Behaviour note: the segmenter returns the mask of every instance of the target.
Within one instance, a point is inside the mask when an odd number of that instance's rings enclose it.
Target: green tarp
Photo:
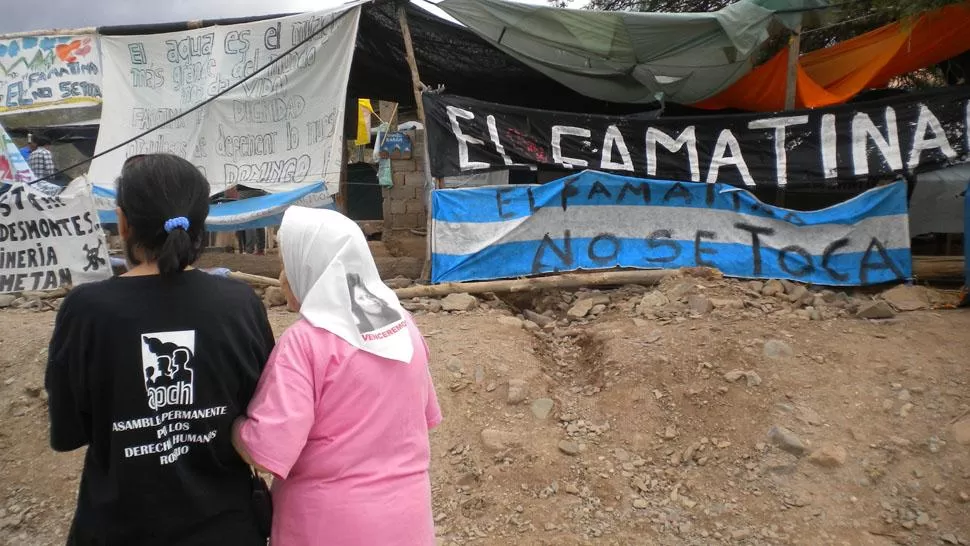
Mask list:
[[[771,37],[787,33],[801,18],[800,10],[827,6],[827,0],[742,0],[714,13],[665,13],[609,12],[564,9],[496,0],[443,0],[438,7],[511,56],[582,94],[600,100],[622,103],[648,103],[660,99],[689,105],[713,96],[743,76],[763,57],[759,53]]]

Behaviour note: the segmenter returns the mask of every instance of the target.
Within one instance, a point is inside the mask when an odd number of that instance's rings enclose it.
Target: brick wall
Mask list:
[[[393,188],[383,190],[384,230],[405,230],[419,228],[426,228],[425,186],[424,150],[423,131],[407,131],[412,141],[412,160],[391,160],[392,168]]]

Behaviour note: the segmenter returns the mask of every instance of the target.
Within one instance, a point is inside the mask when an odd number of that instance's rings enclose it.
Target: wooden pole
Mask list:
[[[0,40],[8,40],[29,37],[52,36],[69,36],[92,35],[97,34],[97,27],[82,27],[84,28],[66,29],[53,29],[19,32],[0,34]]]
[[[245,282],[252,285],[265,286],[272,286],[277,287],[281,286],[279,280],[277,279],[235,271],[229,273],[229,278]]]
[[[798,61],[800,54],[800,44],[802,25],[800,20],[793,30],[789,43],[786,84],[785,93],[785,111],[790,111],[795,109],[797,94],[797,85]],[[786,190],[784,186],[779,186],[776,195],[776,205],[784,208],[786,200]]]
[[[631,284],[646,285],[655,285],[667,278],[679,275],[680,270],[642,270],[638,271],[616,271],[592,273],[570,273],[546,277],[493,281],[416,286],[395,290],[396,295],[403,300],[418,297],[439,297],[454,293],[478,294],[490,292],[495,293],[511,293],[532,291],[544,289],[567,289],[591,286],[615,286]]]
[[[404,41],[406,56],[410,71],[412,80],[412,84],[419,121],[423,124],[425,123],[425,114],[421,94],[424,86],[420,80],[415,54],[406,11],[407,3],[401,3],[398,7],[398,15]]]
[[[797,93],[797,83],[798,61],[800,54],[801,22],[799,22],[795,28],[789,42],[789,47],[787,69],[785,104],[785,110],[789,111],[795,108]]]
[[[424,127],[422,134],[424,145],[423,161],[425,174],[426,240],[426,257],[422,272],[422,279],[427,280],[431,279],[432,236],[433,226],[432,195],[435,185],[431,178],[429,154],[427,135],[427,125],[422,98],[422,93],[424,86],[420,79],[414,48],[406,11],[408,3],[401,3],[398,8],[398,15],[404,41],[407,60],[411,74],[413,91],[419,120]]]

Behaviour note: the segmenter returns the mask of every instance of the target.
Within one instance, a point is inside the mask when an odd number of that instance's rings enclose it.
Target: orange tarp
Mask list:
[[[925,13],[916,18],[897,22],[829,47],[806,54],[799,58],[797,73],[796,108],[812,108],[844,103],[865,89],[883,87],[894,77],[936,64],[970,50],[970,1]],[[695,106],[712,109],[733,108],[755,111],[776,111],[784,109],[787,75],[788,47],[752,71],[727,89]]]

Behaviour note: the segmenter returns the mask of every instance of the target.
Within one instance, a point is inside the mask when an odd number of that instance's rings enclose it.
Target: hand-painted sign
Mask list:
[[[440,177],[540,165],[570,169],[593,169],[631,176],[747,186],[804,186],[870,179],[891,180],[902,172],[932,170],[968,156],[968,114],[970,106],[970,87],[955,87],[865,103],[796,112],[651,119],[655,115],[617,117],[588,115],[513,108],[456,96],[425,94],[423,98],[427,117],[432,176]]]
[[[17,183],[0,196],[0,293],[50,290],[108,278],[111,274],[106,243],[89,191],[51,197],[25,184]]]
[[[379,155],[381,159],[406,160],[412,158],[412,143],[410,137],[406,134],[402,132],[391,132],[385,137],[381,145]]]
[[[105,72],[105,103],[96,151],[100,153],[133,139],[129,144],[94,161],[88,176],[98,186],[112,187],[127,156],[150,153],[169,153],[188,158],[206,174],[214,195],[237,184],[272,192],[286,192],[324,180],[329,194],[337,193],[342,154],[345,99],[360,10],[352,4],[324,11],[237,25],[218,26],[165,34],[102,37]],[[165,127],[143,134],[169,121]],[[203,108],[196,107],[212,98]]]
[[[0,115],[26,111],[100,104],[102,95],[99,44],[97,35],[59,36],[29,37],[0,40]]]
[[[782,278],[825,285],[868,285],[911,278],[911,259],[905,183],[900,182],[873,189],[851,200],[819,211],[803,212],[784,209],[762,203],[747,191],[727,185],[646,180],[588,171],[539,186],[512,186],[434,191],[433,196],[433,282],[451,282],[521,277],[562,271],[607,269],[619,267],[647,269],[710,266],[730,276],[753,278]]]

